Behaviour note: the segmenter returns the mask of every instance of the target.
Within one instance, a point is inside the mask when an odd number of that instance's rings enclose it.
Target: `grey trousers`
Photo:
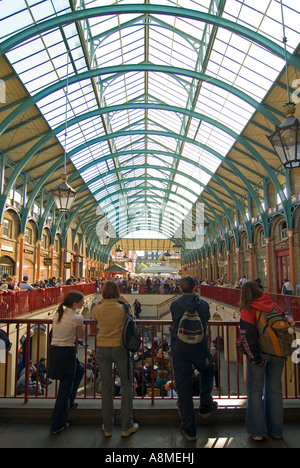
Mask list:
[[[133,425],[133,382],[131,362],[127,362],[129,358],[127,350],[123,347],[98,347],[96,353],[96,361],[100,372],[102,384],[102,406],[103,424],[106,432],[111,432],[114,424],[114,415],[113,392],[114,387],[113,376],[113,369],[112,364],[114,363],[116,367],[116,372],[120,378],[121,382],[121,419],[122,431],[128,431]]]

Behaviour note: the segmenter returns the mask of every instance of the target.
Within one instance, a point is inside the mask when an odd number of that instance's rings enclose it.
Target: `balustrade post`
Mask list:
[[[19,252],[18,271],[19,269],[18,274],[19,281],[20,283],[23,279],[23,275],[24,259],[24,247],[25,237],[25,233],[20,233],[19,236]]]
[[[293,285],[294,289],[295,292],[295,285],[296,287],[295,280],[295,274],[294,255],[293,236],[294,231],[293,229],[289,229],[287,230],[289,245],[289,254],[290,274],[290,281]]]
[[[265,237],[266,245],[266,260],[267,278],[267,289],[270,293],[271,289],[271,277],[270,258],[270,237]]]

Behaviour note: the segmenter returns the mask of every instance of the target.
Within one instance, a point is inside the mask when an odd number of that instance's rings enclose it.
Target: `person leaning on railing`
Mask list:
[[[120,377],[122,390],[121,399],[121,414],[122,436],[127,437],[134,433],[139,429],[139,425],[133,422],[133,385],[132,368],[129,353],[123,345],[122,337],[125,320],[125,311],[122,303],[128,302],[120,295],[119,285],[112,281],[107,281],[102,288],[102,293],[103,301],[93,309],[94,316],[98,323],[99,332],[97,336],[97,345],[96,358],[102,381],[102,404],[103,424],[102,429],[106,437],[110,437],[112,433],[114,418],[112,372],[113,363],[117,368],[119,377]]]
[[[241,291],[240,308],[241,315],[240,320],[240,330],[242,341],[247,358],[248,386],[248,400],[246,418],[246,430],[255,441],[264,441],[265,431],[276,439],[282,438],[283,420],[282,383],[281,379],[285,364],[285,356],[273,355],[261,351],[258,331],[257,326],[257,311],[268,313],[274,309],[278,311],[279,317],[282,311],[278,305],[274,303],[270,295],[261,291],[255,281],[247,281],[243,283]]]
[[[76,408],[78,404],[74,403],[79,385],[84,373],[84,368],[79,362],[76,356],[75,343],[76,337],[80,339],[84,338],[83,316],[76,313],[76,310],[83,308],[84,299],[84,295],[77,291],[71,291],[66,296],[64,300],[59,306],[53,318],[53,326],[51,344],[49,350],[49,377],[60,381],[59,388],[55,405],[52,415],[51,426],[51,433],[56,434],[66,429],[69,425],[67,419],[69,408]]]
[[[29,277],[25,275],[23,278],[23,281],[22,281],[18,283],[18,288],[19,286],[20,290],[26,290],[33,291],[34,289],[35,288],[28,283]]]
[[[7,289],[9,291],[19,291],[20,289],[16,284],[15,286],[14,281],[13,277],[9,276],[6,276],[5,280],[2,282],[1,283],[0,290],[5,290]]]
[[[199,414],[204,417],[218,410],[218,404],[213,399],[211,395],[213,389],[214,367],[213,359],[208,346],[207,333],[207,323],[210,318],[209,304],[203,300],[195,293],[196,283],[194,278],[190,276],[183,276],[180,281],[180,287],[182,291],[183,295],[173,301],[170,308],[174,325],[171,340],[172,357],[176,389],[178,396],[178,407],[181,419],[181,424],[180,429],[188,441],[196,441],[197,422],[194,408],[193,393],[193,377],[194,369],[198,370],[200,374],[200,401]],[[202,339],[195,343],[189,343],[180,339],[179,327],[184,332],[184,326],[180,326],[181,320],[185,313],[188,313],[195,318],[193,320],[199,329],[194,330],[196,336],[201,326],[199,322],[202,322]]]

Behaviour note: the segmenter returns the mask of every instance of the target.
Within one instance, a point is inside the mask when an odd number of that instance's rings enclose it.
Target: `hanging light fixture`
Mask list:
[[[62,181],[57,188],[51,190],[57,209],[61,212],[69,212],[74,201],[76,195],[76,191],[70,187],[67,183],[66,162],[67,157],[66,148],[67,139],[68,119],[68,98],[69,76],[69,49],[67,52],[68,61],[67,59],[67,78],[66,97],[65,120],[65,131],[64,154],[64,172],[61,177]]]
[[[286,112],[287,118],[280,126],[276,126],[274,131],[268,138],[281,161],[284,166],[288,168],[300,167],[300,121],[294,117],[296,107],[295,103],[289,102],[284,107]]]
[[[175,250],[175,255],[180,255],[182,249],[182,245],[177,241],[173,244],[174,252]]]
[[[104,229],[98,233],[98,237],[102,246],[104,246],[108,245],[109,241],[110,241],[110,237],[106,230]]]
[[[62,174],[62,181],[58,186],[58,187],[52,190],[51,190],[57,209],[62,212],[69,212],[74,201],[76,195],[76,191],[70,187],[67,183],[67,178],[66,174]]]
[[[115,252],[116,252],[116,257],[121,258],[123,253],[123,251],[120,247],[119,245],[118,247]]]
[[[283,40],[285,52],[286,68],[287,92],[288,101],[284,107],[287,118],[280,126],[276,126],[274,132],[269,136],[267,136],[275,151],[283,164],[286,168],[294,168],[300,166],[300,120],[295,118],[294,116],[296,109],[296,104],[290,100],[289,77],[288,73],[287,52],[286,47],[287,39],[285,35],[285,30],[282,0],[281,1],[282,20],[283,28]]]

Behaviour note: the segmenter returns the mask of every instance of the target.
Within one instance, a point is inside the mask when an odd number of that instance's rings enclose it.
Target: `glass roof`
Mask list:
[[[269,41],[282,48],[282,31],[281,0],[176,0],[114,1],[104,0],[1,0],[1,18],[0,43],[18,33],[18,43],[5,54],[32,97],[38,96],[37,105],[54,132],[68,120],[68,128],[58,132],[57,136],[86,184],[120,237],[128,236],[131,232],[152,230],[171,238],[190,211],[230,150],[270,88],[285,64],[284,57],[275,55],[268,47]],[[288,52],[294,52],[299,43],[300,12],[298,3],[293,0],[282,0]],[[260,42],[215,24],[181,14],[184,8],[222,18],[261,36]],[[44,21],[49,21],[49,26],[30,38],[23,37],[23,31]],[[75,12],[77,21],[54,23],[59,17]],[[121,11],[121,7],[134,6],[131,11]],[[169,11],[158,7],[173,7]],[[91,11],[90,15],[79,15]],[[154,7],[147,10],[142,7]]]

